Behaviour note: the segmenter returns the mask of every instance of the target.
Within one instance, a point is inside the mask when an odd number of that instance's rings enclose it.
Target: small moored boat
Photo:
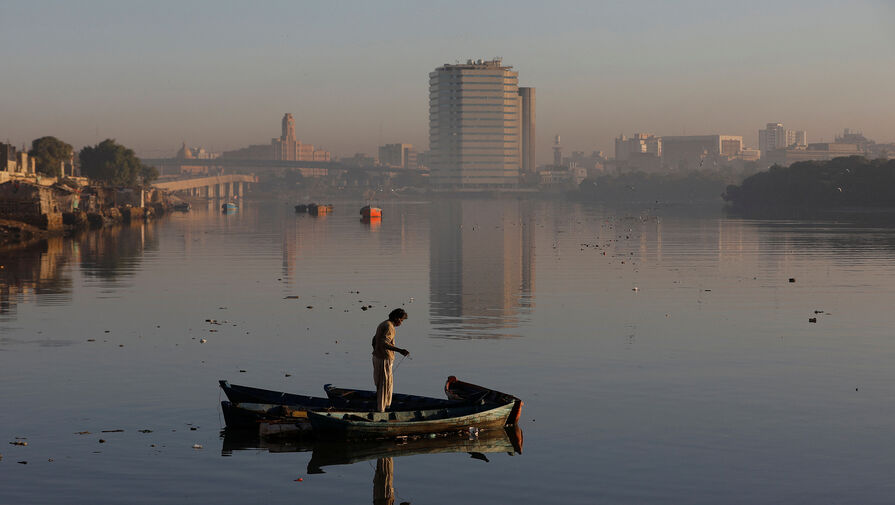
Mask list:
[[[369,206],[371,205],[367,205],[360,209],[360,214],[362,218],[367,220],[372,219],[378,219],[382,217],[382,212],[381,208]]]
[[[237,210],[239,206],[235,203],[231,202],[227,202],[223,204],[222,204],[221,208],[222,212],[232,212]]]

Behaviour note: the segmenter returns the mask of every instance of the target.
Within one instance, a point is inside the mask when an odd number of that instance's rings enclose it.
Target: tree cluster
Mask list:
[[[639,203],[660,201],[666,203],[720,203],[720,196],[724,189],[736,176],[716,171],[691,171],[684,173],[655,173],[633,172],[614,175],[607,175],[585,180],[579,185],[579,195],[586,199],[609,203]]]
[[[136,157],[134,151],[119,144],[113,139],[107,139],[92,147],[84,147],[79,154],[82,175],[94,180],[114,185],[133,186],[139,184],[146,185],[158,177],[158,170],[154,167],[144,165],[140,159]]]
[[[63,163],[70,162],[73,154],[73,147],[70,145],[52,136],[45,136],[32,141],[32,147],[27,154],[34,159],[37,173],[53,177],[59,177],[62,173],[62,169]]]
[[[773,166],[767,171],[756,174],[744,180],[741,185],[728,186],[723,197],[735,207],[745,209],[790,208],[823,209],[830,208],[895,207],[895,160],[869,160],[860,156],[851,156],[825,161],[808,161],[794,163],[788,167]]]

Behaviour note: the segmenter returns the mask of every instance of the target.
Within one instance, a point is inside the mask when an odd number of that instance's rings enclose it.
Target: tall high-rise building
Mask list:
[[[519,87],[519,94],[522,98],[522,144],[522,172],[528,174],[536,172],[535,146],[536,134],[535,128],[536,124],[535,116],[536,112],[536,105],[535,88],[529,87]]]
[[[783,123],[767,123],[766,128],[759,131],[759,149],[763,158],[767,156],[768,152],[777,149],[783,149],[793,146],[807,146],[807,140],[806,132],[803,130],[797,130],[785,129]]]
[[[528,159],[528,166],[533,168],[534,140],[534,89],[520,92],[517,73],[509,66],[504,66],[500,57],[490,60],[469,60],[464,64],[445,64],[429,74],[430,108],[430,177],[433,187],[440,189],[492,189],[517,187],[524,159]],[[524,138],[525,129],[530,133]],[[527,104],[528,114],[524,111]]]

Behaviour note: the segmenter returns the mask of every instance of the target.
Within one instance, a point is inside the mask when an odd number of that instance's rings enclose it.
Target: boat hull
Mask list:
[[[514,407],[514,402],[495,407],[491,404],[471,405],[461,407],[420,411],[355,412],[351,411],[315,412],[308,412],[308,419],[316,434],[349,438],[390,438],[462,431],[474,428],[481,430],[500,428],[506,425],[507,420]]]

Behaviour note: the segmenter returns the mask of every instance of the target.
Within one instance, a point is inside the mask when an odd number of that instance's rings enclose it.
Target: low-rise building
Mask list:
[[[857,144],[851,143],[812,143],[805,146],[797,146],[769,151],[765,159],[766,163],[770,165],[790,166],[793,163],[801,161],[821,161],[828,160],[839,157],[852,156],[863,156],[864,152]]]

